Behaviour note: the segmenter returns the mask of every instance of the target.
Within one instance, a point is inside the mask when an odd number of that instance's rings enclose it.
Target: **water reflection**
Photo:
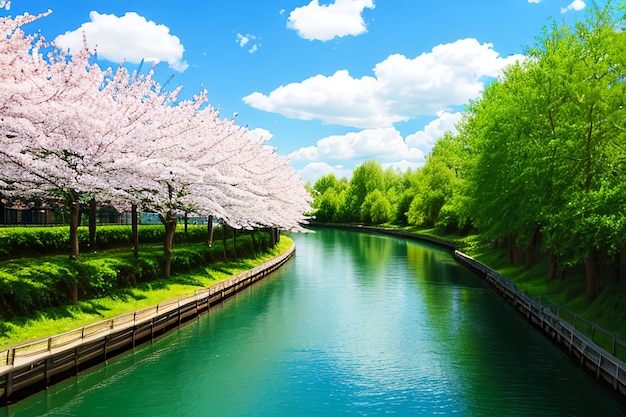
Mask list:
[[[57,386],[1,412],[4,416],[61,415],[302,416],[376,415],[523,416],[599,416],[623,415],[618,405],[476,277],[457,265],[446,251],[406,239],[330,229],[293,237],[297,245],[296,257],[268,279],[242,293],[209,314],[165,338],[92,373]]]

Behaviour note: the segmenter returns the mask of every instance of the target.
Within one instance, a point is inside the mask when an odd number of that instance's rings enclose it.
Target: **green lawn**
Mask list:
[[[79,301],[78,304],[46,309],[38,312],[29,317],[15,317],[0,323],[0,351],[16,345],[72,330],[105,319],[158,304],[164,301],[186,295],[192,295],[196,289],[208,287],[231,277],[243,271],[248,270],[287,251],[291,247],[292,239],[282,236],[279,244],[268,252],[249,259],[243,259],[236,262],[215,262],[205,267],[197,268],[185,273],[175,274],[169,279],[159,279],[130,288],[118,291],[113,295],[105,297]],[[116,251],[104,251],[94,255],[85,254],[84,257],[115,256]],[[119,252],[121,256],[126,256],[126,251]]]

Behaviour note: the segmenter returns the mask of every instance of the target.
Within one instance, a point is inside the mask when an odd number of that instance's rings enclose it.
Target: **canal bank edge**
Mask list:
[[[454,257],[459,264],[473,271],[487,281],[494,290],[506,301],[510,304],[524,317],[547,338],[569,355],[571,359],[577,363],[606,388],[616,395],[622,404],[626,404],[626,364],[622,361],[602,348],[567,322],[556,315],[551,309],[517,289],[513,283],[492,269],[467,255],[455,250]],[[614,338],[614,348],[616,342]]]
[[[472,271],[482,278],[506,301],[510,304],[524,317],[547,338],[569,355],[569,357],[600,382],[603,387],[615,394],[622,403],[626,405],[626,363],[600,347],[570,324],[556,315],[551,309],[518,290],[513,283],[494,270],[465,254],[457,250],[453,242],[432,236],[380,227],[342,224],[313,223],[311,228],[334,228],[355,231],[369,232],[404,237],[436,244],[453,252],[454,259],[462,266]]]
[[[412,232],[390,228],[352,224],[326,223],[311,222],[309,225],[311,229],[320,228],[333,228],[345,230],[365,232],[378,233],[428,242],[437,245],[453,252],[457,249],[457,248],[454,242],[430,235],[420,234]]]
[[[8,349],[0,359],[0,408],[77,374],[91,367],[106,361],[141,344],[154,340],[174,329],[208,311],[212,307],[263,278],[280,267],[295,254],[295,242],[285,253],[208,288],[197,290],[194,295],[172,299],[154,306],[121,315],[61,334]]]

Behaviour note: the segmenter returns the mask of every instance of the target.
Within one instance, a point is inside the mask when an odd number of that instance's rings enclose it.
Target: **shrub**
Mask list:
[[[140,252],[140,256],[137,260],[132,256],[132,250],[92,253],[85,253],[77,260],[72,260],[65,255],[25,258],[3,261],[0,267],[0,317],[28,316],[41,309],[66,305],[72,302],[71,291],[74,286],[78,287],[79,299],[111,295],[131,286],[156,280],[161,277],[163,258],[162,246],[158,244],[147,244]],[[178,273],[185,272],[218,261],[223,261],[223,249],[221,240],[216,240],[215,244],[210,247],[204,244],[206,231],[205,227],[197,226],[189,229],[189,239],[200,239],[202,243],[174,245],[173,270]],[[2,238],[10,235],[14,244],[33,249],[42,243],[42,237],[52,240],[63,232],[62,228],[47,228],[42,234],[30,233],[37,229],[20,229],[16,232],[1,228]],[[237,258],[253,257],[254,253],[251,237],[243,234],[237,236]],[[113,245],[126,237],[125,226],[104,227],[107,244]],[[140,228],[146,235],[156,238],[162,227],[151,226]],[[266,232],[260,232],[255,235],[259,245],[268,238]],[[228,258],[234,260],[232,240],[228,240]],[[36,236],[40,239],[34,242],[28,242],[25,236]]]
[[[20,227],[0,228],[0,259],[68,253],[70,249],[69,240],[69,226],[53,226],[51,227]],[[130,225],[107,225],[97,227],[96,249],[101,250],[130,246],[132,241],[132,229]],[[178,225],[175,237],[175,243],[200,243],[206,240],[207,233],[206,226],[198,225],[189,225],[186,238],[183,225]],[[163,242],[165,237],[164,227],[160,225],[140,225],[138,229],[138,236],[140,244],[159,243]],[[78,228],[79,243],[83,252],[89,250],[89,229],[85,225]],[[220,233],[218,228],[215,232]]]

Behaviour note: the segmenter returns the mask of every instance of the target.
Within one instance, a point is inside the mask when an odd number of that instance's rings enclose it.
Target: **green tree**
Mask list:
[[[624,17],[618,18],[610,3],[602,9],[595,6],[584,22],[579,22],[561,37],[567,39],[568,49],[553,47],[556,35],[546,36],[536,54],[538,61],[547,71],[550,66],[559,65],[561,80],[566,92],[557,110],[569,121],[560,125],[555,135],[561,144],[560,153],[566,173],[563,177],[566,181],[561,189],[564,205],[550,214],[550,221],[545,229],[551,249],[567,263],[584,263],[586,273],[588,298],[593,299],[597,294],[596,273],[597,265],[602,259],[616,255],[624,246],[624,216],[622,206],[626,197],[623,186],[625,177],[626,143],[624,134],[626,58],[626,36],[623,31]]]
[[[318,179],[311,190],[314,200],[312,205],[315,210],[314,213],[316,220],[323,222],[341,221],[340,215],[345,204],[345,196],[348,185],[346,178],[338,180],[335,175],[331,173]]]
[[[407,219],[410,224],[427,227],[432,227],[438,224],[448,227],[457,228],[461,217],[457,212],[456,196],[461,192],[462,185],[463,157],[465,152],[463,143],[460,138],[448,132],[436,142],[429,156],[427,156],[425,165],[418,171],[412,188],[414,192],[407,214]],[[445,219],[441,217],[442,209],[446,214]]]
[[[393,218],[394,223],[400,225],[409,225],[408,214],[410,205],[415,195],[418,184],[418,171],[414,171],[409,168],[400,178],[400,183],[398,186],[397,199],[393,208],[394,211]]]
[[[538,113],[541,107],[537,100],[540,96],[534,88],[533,80],[526,68],[517,64],[505,70],[504,78],[487,86],[481,98],[468,106],[470,117],[462,127],[463,135],[468,138],[469,152],[471,156],[467,172],[468,180],[465,192],[473,223],[487,239],[508,239],[513,261],[518,261],[516,248],[527,249],[532,245],[535,233],[541,223],[541,218],[544,202],[538,201],[549,187],[546,181],[550,179],[545,173],[544,152],[548,150],[543,143],[546,138],[544,126],[537,126],[537,122],[542,119]]]
[[[361,212],[360,214],[362,223],[363,222],[377,225],[390,221],[392,210],[391,204],[381,190],[376,189],[367,195],[361,207]]]
[[[381,165],[375,160],[370,160],[358,166],[354,171],[350,181],[346,196],[345,212],[342,217],[347,221],[359,221],[361,217],[361,208],[367,195],[375,190],[384,190],[384,175]]]
[[[626,197],[623,193],[625,151],[624,140],[624,76],[626,44],[624,34],[617,29],[620,23],[609,3],[604,9],[594,7],[585,22],[580,22],[573,28],[554,24],[544,32],[537,46],[529,50],[529,59],[506,70],[503,78],[487,87],[481,98],[468,107],[470,116],[462,128],[472,154],[467,192],[472,219],[487,238],[507,238],[529,254],[535,253],[539,234],[543,235],[548,249],[553,255],[549,275],[554,276],[557,256],[566,264],[584,264],[587,274],[587,293],[590,300],[596,296],[595,269],[597,257],[613,256],[623,245],[623,217],[621,208],[616,202]]]

